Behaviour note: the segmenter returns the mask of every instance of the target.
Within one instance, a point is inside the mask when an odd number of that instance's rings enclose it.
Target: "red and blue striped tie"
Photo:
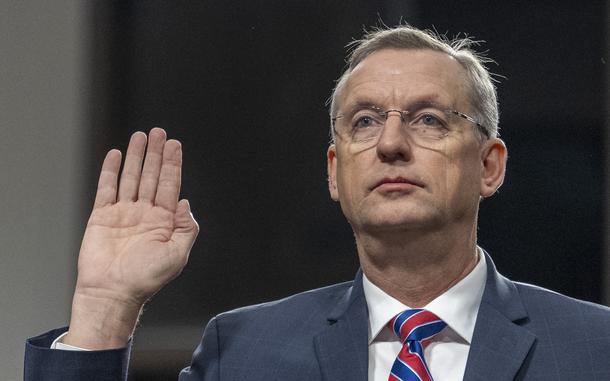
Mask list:
[[[388,323],[388,327],[399,337],[403,345],[391,369],[389,381],[433,381],[424,358],[424,349],[435,335],[445,328],[446,324],[434,314],[428,311],[421,309],[410,309],[404,311],[396,316]]]

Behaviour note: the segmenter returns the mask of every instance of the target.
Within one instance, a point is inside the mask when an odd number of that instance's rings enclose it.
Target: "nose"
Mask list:
[[[400,112],[401,111],[391,110],[387,112],[387,118],[385,122],[385,125],[378,139],[379,139],[376,146],[378,157],[384,162],[389,162],[398,160],[405,161],[409,161],[411,157],[411,148],[403,127],[403,118]]]

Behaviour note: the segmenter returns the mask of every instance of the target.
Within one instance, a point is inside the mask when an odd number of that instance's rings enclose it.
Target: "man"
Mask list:
[[[492,196],[503,182],[507,155],[505,144],[497,136],[498,115],[495,89],[481,59],[468,50],[467,40],[450,44],[417,29],[405,26],[367,34],[350,56],[348,68],[338,82],[331,101],[331,132],[334,139],[327,152],[330,195],[339,203],[354,232],[361,268],[355,280],[219,315],[208,324],[190,366],[182,371],[179,380],[491,380],[610,379],[610,310],[605,307],[577,301],[537,287],[511,282],[497,273],[490,257],[475,244],[479,199]],[[26,380],[118,380],[126,378],[130,339],[144,302],[182,270],[198,229],[186,200],[179,201],[181,150],[179,142],[167,139],[163,130],[153,129],[148,136],[139,132],[132,136],[120,176],[121,153],[110,150],[103,163],[95,204],[81,247],[69,330],[59,329],[29,340],[26,349]]]

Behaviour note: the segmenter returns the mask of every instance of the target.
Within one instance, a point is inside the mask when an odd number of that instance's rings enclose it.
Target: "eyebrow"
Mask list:
[[[429,106],[439,108],[443,110],[453,110],[453,106],[449,106],[445,104],[432,100],[433,99],[438,99],[438,97],[421,97],[405,106],[401,107],[402,110],[409,110],[413,111],[420,110]],[[362,110],[384,111],[384,108],[374,103],[366,101],[355,101],[345,107],[345,112],[339,114],[346,115],[351,115],[356,113]],[[412,108],[417,107],[415,110]]]
[[[345,109],[349,111],[356,111],[364,109],[374,109],[381,110],[382,108],[376,103],[370,101],[362,100],[357,100],[346,105]]]
[[[383,107],[379,106],[379,103],[373,101],[370,97],[365,94],[365,95],[356,96],[356,99],[345,104],[345,110],[351,112],[360,110],[365,109],[374,109],[383,110]],[[424,104],[428,103],[430,104],[441,105],[449,109],[453,109],[455,106],[449,105],[440,99],[440,95],[432,93],[433,94],[426,94],[418,96],[413,99],[406,104],[409,106],[416,104]],[[409,107],[399,107],[406,109]]]

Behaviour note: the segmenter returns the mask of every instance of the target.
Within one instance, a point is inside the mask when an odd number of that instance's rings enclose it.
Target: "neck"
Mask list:
[[[377,233],[373,235],[355,233],[360,263],[364,273],[371,282],[388,294],[408,306],[414,308],[423,307],[457,283],[472,271],[477,262],[476,235],[476,223],[470,228],[447,233],[447,231],[427,233],[417,232],[402,232],[398,234],[385,235]]]

